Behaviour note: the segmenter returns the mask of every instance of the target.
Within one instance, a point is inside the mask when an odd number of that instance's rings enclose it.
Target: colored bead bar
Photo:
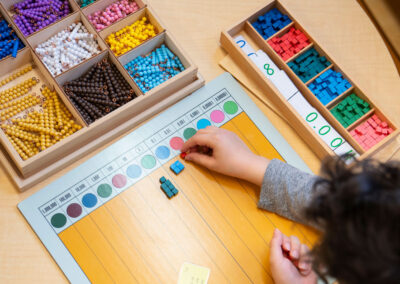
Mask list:
[[[24,36],[27,36],[37,31],[38,31],[68,15],[72,11],[69,5],[68,0],[24,0],[13,5],[12,8],[16,15],[12,16],[15,23],[22,32]]]
[[[156,36],[157,32],[156,28],[150,23],[146,17],[142,17],[141,19],[126,27],[125,27],[118,31],[109,35],[106,39],[107,44],[109,45],[114,54],[118,56],[123,54],[129,51],[148,39]]]
[[[353,130],[350,133],[354,138],[365,150],[369,149],[389,135],[393,132],[393,128],[389,127],[388,123],[382,120],[375,114],[365,122],[358,126]]]
[[[96,29],[98,31],[99,31],[109,26],[113,23],[119,20],[124,18],[130,14],[135,12],[140,9],[138,5],[135,1],[129,0],[121,0],[111,4],[101,11],[98,11],[91,14],[88,17],[90,21]]]
[[[340,123],[345,127],[349,126],[356,121],[366,113],[371,110],[369,103],[360,98],[355,94],[351,94],[343,100],[330,111]]]
[[[270,37],[277,32],[292,22],[292,21],[288,16],[283,14],[276,8],[274,8],[266,13],[266,14],[259,16],[256,21],[252,23],[253,26],[261,36],[265,39],[269,38]]]
[[[316,78],[313,82],[309,84],[309,88],[320,101],[325,105],[326,105],[341,94],[351,87],[350,82],[344,78],[342,74],[331,69],[329,69]]]
[[[293,27],[291,27],[288,32],[281,36],[274,37],[267,42],[281,58],[286,61],[287,60],[299,52],[304,48],[310,44],[310,40],[306,36],[306,35],[299,30]]]
[[[288,65],[293,71],[303,82],[307,82],[329,66],[332,64],[328,61],[325,56],[320,56],[317,51],[313,47],[300,55],[292,61],[289,62]]]
[[[95,2],[97,0],[83,0],[79,1],[80,3],[80,7],[83,8]]]
[[[72,24],[66,29],[60,32],[38,46],[35,50],[50,72],[54,75],[58,75],[85,60],[90,58],[96,54],[100,53],[100,48],[94,36],[88,32],[84,25],[80,22]]]
[[[15,30],[12,30],[10,26],[5,20],[1,20],[0,23],[0,59],[1,59],[9,55],[10,55],[15,58],[17,55],[18,50],[19,50],[25,47],[23,43],[18,37],[14,31]]]
[[[178,57],[174,54],[164,45],[145,56],[140,56],[129,62],[124,67],[139,87],[144,93],[159,85],[174,76],[185,70],[185,69]]]
[[[85,121],[89,124],[100,118],[136,97],[135,93],[129,84],[125,80],[116,67],[106,59],[96,64],[85,74],[76,80],[65,83],[63,87],[68,96]]]

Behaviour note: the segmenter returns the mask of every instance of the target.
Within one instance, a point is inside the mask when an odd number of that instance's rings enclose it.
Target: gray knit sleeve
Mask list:
[[[277,159],[273,159],[268,166],[264,176],[263,183],[261,189],[258,207],[278,214],[292,220],[306,224],[308,224],[303,215],[303,209],[310,203],[312,196],[312,187],[317,178],[316,176],[304,172]]]

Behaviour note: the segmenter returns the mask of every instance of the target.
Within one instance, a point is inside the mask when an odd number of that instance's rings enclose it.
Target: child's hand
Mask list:
[[[273,278],[276,284],[291,284],[295,283],[306,284],[313,284],[317,283],[317,275],[312,269],[311,258],[308,254],[309,250],[305,244],[301,244],[298,238],[294,236],[288,237],[284,235],[277,229],[275,229],[273,237],[270,244],[270,265]]]
[[[262,182],[269,160],[263,157],[254,154],[237,135],[230,131],[211,126],[200,130],[183,145],[181,151],[187,153],[185,160],[192,161],[210,169],[228,175],[244,179],[261,186]]]

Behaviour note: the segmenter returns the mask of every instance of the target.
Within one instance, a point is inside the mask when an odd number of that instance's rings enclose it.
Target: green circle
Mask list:
[[[225,112],[229,114],[234,114],[238,111],[238,107],[236,103],[232,101],[228,101],[224,103],[223,107]]]
[[[186,128],[183,133],[183,135],[186,140],[190,139],[193,135],[195,135],[197,131],[193,128]]]
[[[66,224],[67,220],[66,216],[64,214],[60,213],[57,213],[51,217],[51,224],[56,228],[60,228],[64,226]]]
[[[145,169],[149,169],[153,168],[156,164],[156,160],[155,160],[154,156],[150,155],[145,155],[141,160],[141,164]]]
[[[106,198],[110,196],[112,192],[112,187],[108,184],[102,184],[98,186],[97,191],[98,195],[103,198]]]

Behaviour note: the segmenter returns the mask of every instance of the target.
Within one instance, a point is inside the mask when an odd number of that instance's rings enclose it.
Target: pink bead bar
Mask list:
[[[121,0],[109,5],[104,10],[95,12],[89,15],[88,17],[93,26],[99,31],[109,26],[113,23],[119,20],[124,18],[128,15],[133,13],[139,10],[139,6],[135,1],[129,0]]]

